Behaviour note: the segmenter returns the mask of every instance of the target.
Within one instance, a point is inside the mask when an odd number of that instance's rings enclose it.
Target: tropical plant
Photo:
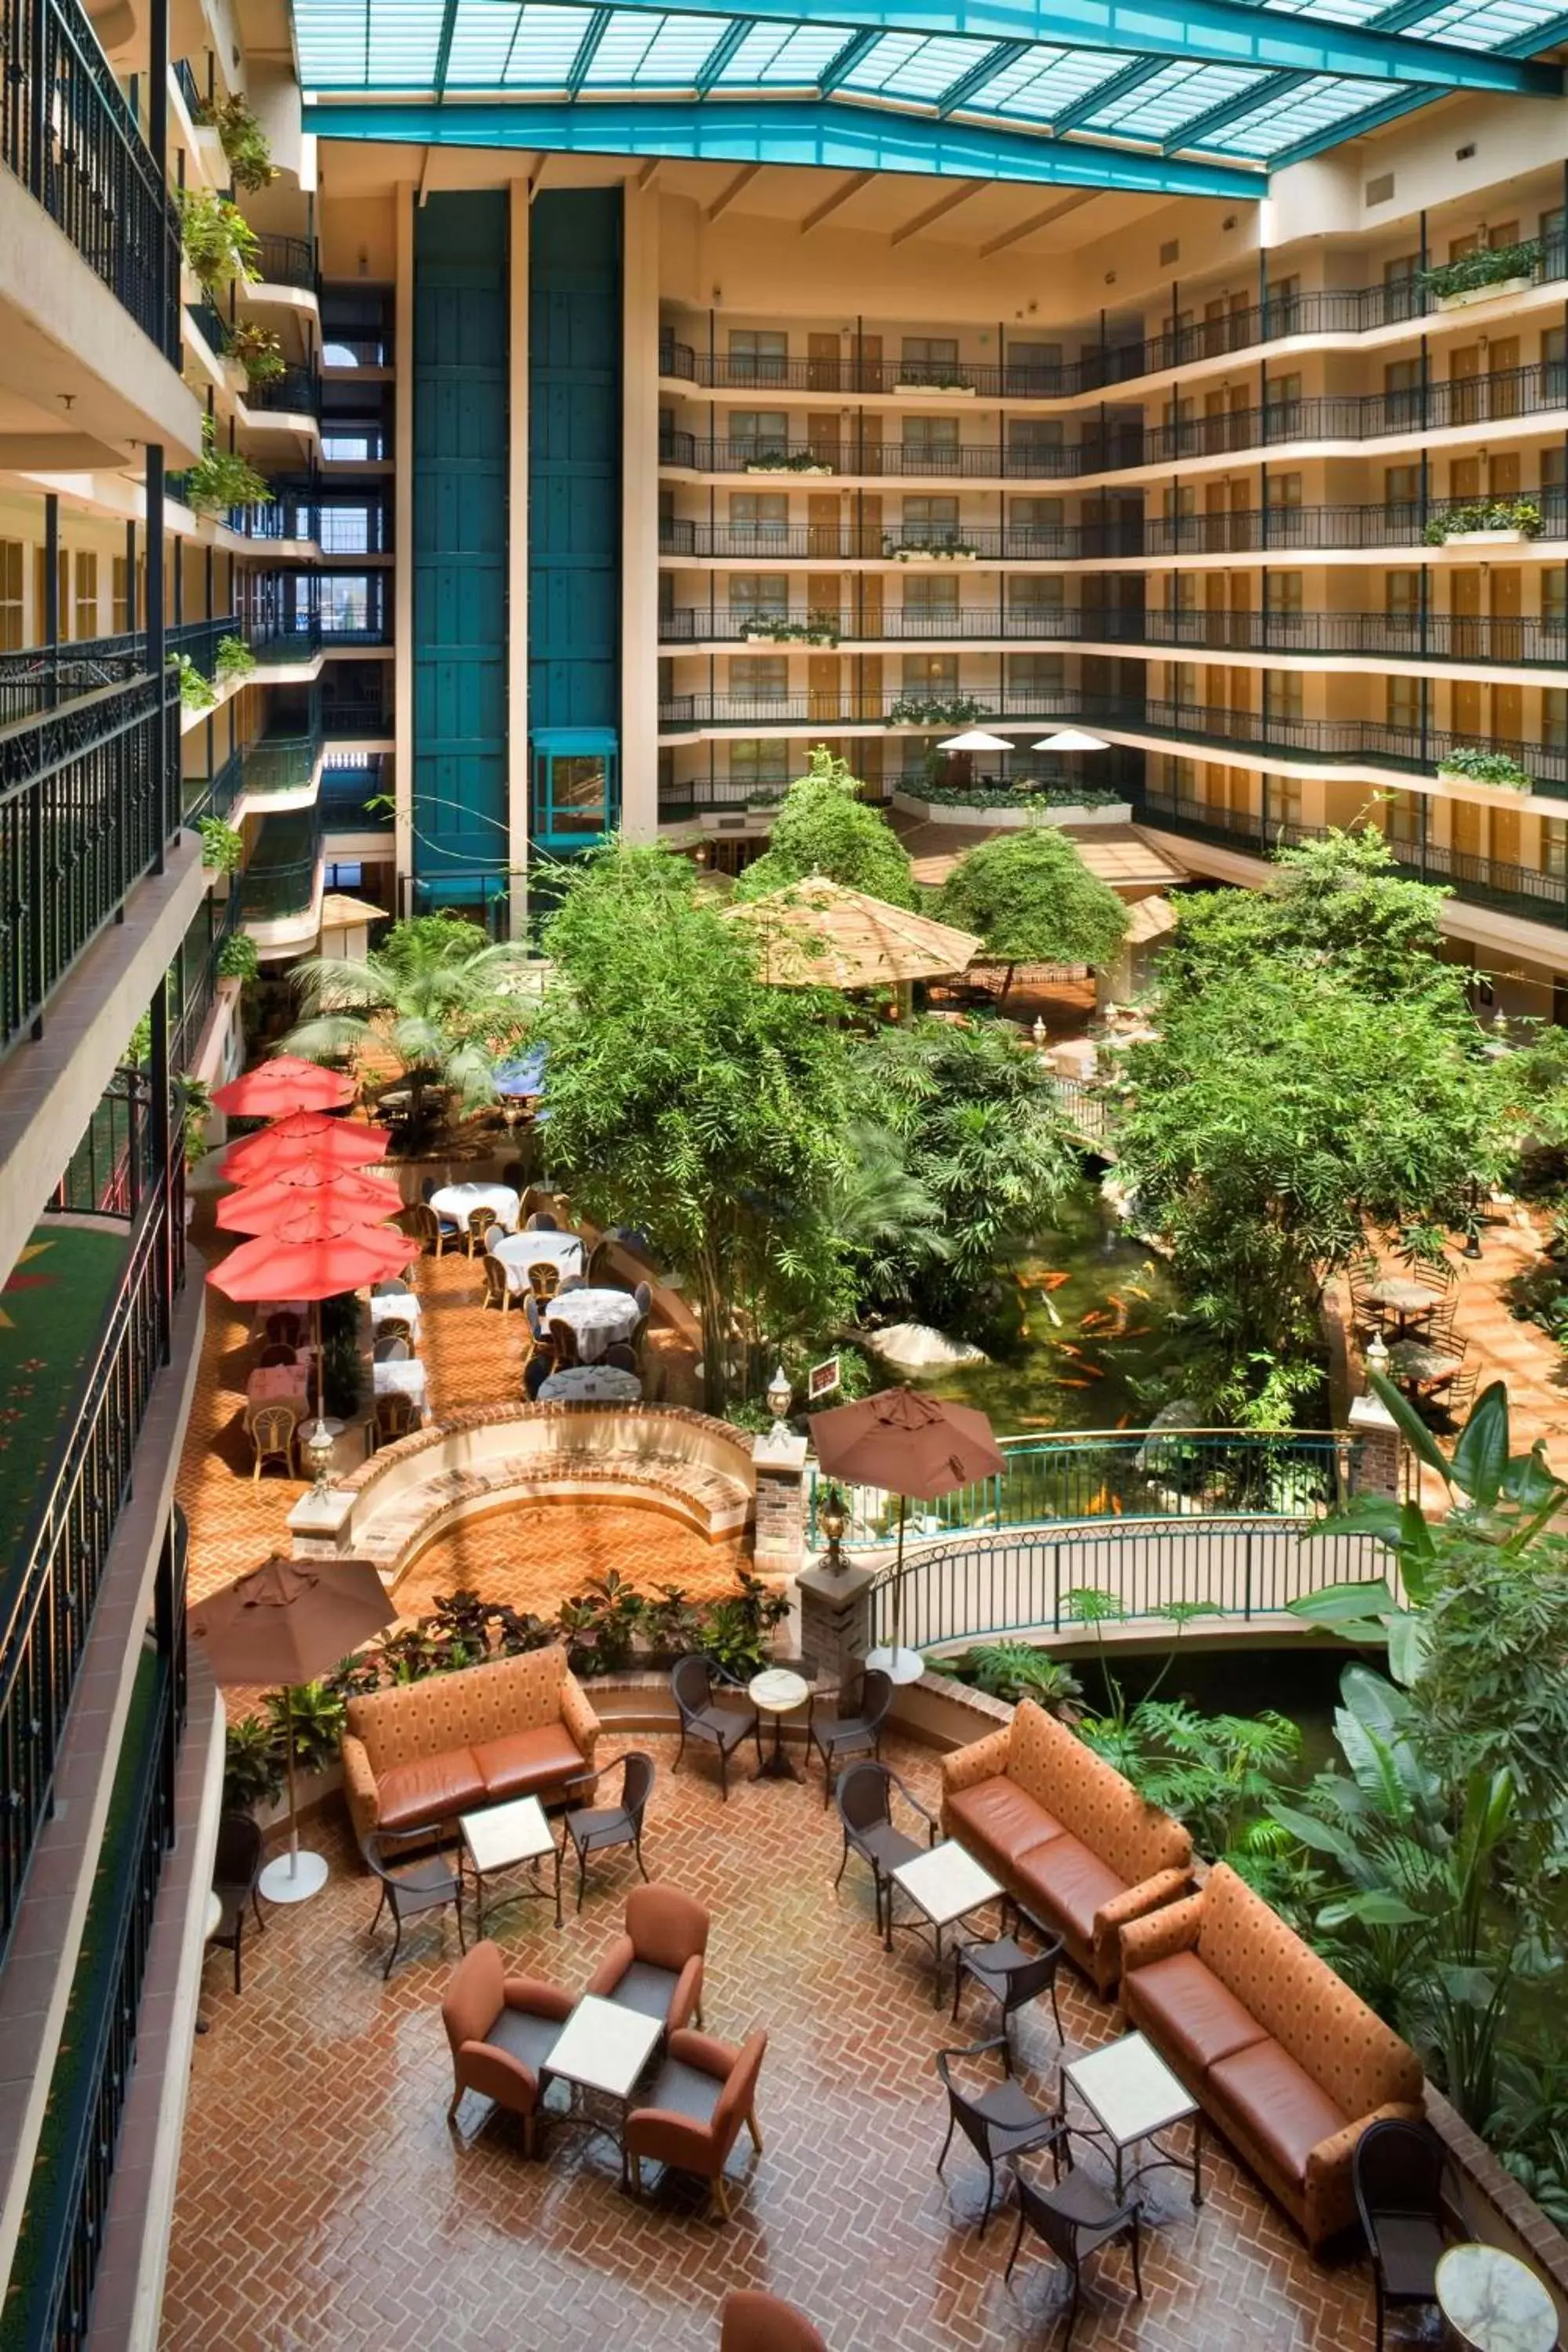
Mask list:
[[[644,1600],[641,1630],[652,1662],[670,1663],[700,1646],[704,1613],[680,1586],[666,1583],[657,1587],[657,1597]]]
[[[942,888],[936,909],[944,919],[981,936],[985,955],[1007,966],[1002,992],[1005,1003],[1017,962],[1082,964],[1102,969],[1112,961],[1128,928],[1128,908],[1103,879],[1091,872],[1070,836],[1052,826],[1034,826],[985,840],[962,857]]]
[[[554,969],[533,1034],[550,1052],[551,1157],[590,1216],[640,1226],[661,1258],[684,1268],[702,1326],[706,1409],[721,1413],[733,1386],[754,1392],[768,1346],[788,1332],[830,1329],[850,1300],[846,1252],[827,1212],[849,1109],[849,1047],[826,1000],[810,989],[770,988],[756,978],[757,942],[751,926],[726,921],[685,860],[660,847],[614,842],[575,865],[544,938]]]
[[[982,705],[972,697],[957,696],[945,698],[900,695],[889,709],[887,724],[928,727],[942,725],[963,725],[975,721],[984,715]]]
[[[1423,534],[1425,542],[1438,546],[1455,536],[1483,531],[1517,530],[1532,540],[1540,535],[1543,528],[1542,509],[1536,499],[1526,498],[1493,498],[1453,503],[1426,522]]]
[[[219,978],[246,982],[257,978],[259,969],[259,955],[255,943],[247,933],[237,931],[225,940],[219,950],[216,968]]]
[[[765,1667],[772,1633],[789,1615],[790,1602],[785,1595],[771,1591],[763,1579],[739,1570],[740,1592],[710,1604],[704,1615],[700,1647],[722,1672],[736,1679],[746,1679]]]
[[[827,475],[835,470],[832,462],[811,449],[780,450],[761,452],[746,459],[744,470],[749,474],[780,472]]]
[[[205,1155],[208,1148],[207,1131],[212,1114],[212,1086],[186,1073],[179,1079],[183,1106],[183,1142],[186,1167],[194,1167]]]
[[[199,108],[196,120],[217,130],[234,186],[252,192],[267,188],[279,174],[270,161],[270,145],[253,108],[244,96],[237,94],[226,99],[207,100]]]
[[[237,635],[230,634],[220,638],[217,646],[214,675],[217,683],[228,683],[250,674],[257,667],[257,656],[247,641]]]
[[[644,1617],[645,1601],[616,1570],[611,1569],[599,1578],[592,1580],[581,1593],[569,1598],[560,1611],[559,1623],[568,1643],[568,1662],[573,1671],[585,1677],[624,1671],[632,1662],[635,1638]]]
[[[356,1335],[351,1330],[341,1328],[324,1330],[321,1370],[327,1412],[341,1419],[349,1420],[358,1411],[362,1394],[363,1360]]]
[[[254,390],[282,378],[287,370],[281,340],[275,331],[253,322],[242,322],[227,328],[224,346],[225,356],[237,360],[245,372],[248,388]]]
[[[436,1101],[470,1111],[495,1100],[494,1072],[497,1063],[521,1045],[531,1006],[520,989],[529,958],[522,943],[492,943],[476,926],[443,918],[424,918],[391,928],[374,952],[362,960],[308,958],[294,969],[295,990],[303,1018],[286,1041],[287,1050],[329,1065],[356,1064],[382,1083],[409,1089],[413,1123],[422,1124]]]
[[[1533,782],[1529,772],[1510,754],[1468,745],[1455,746],[1444,754],[1438,765],[1438,774],[1453,774],[1466,780],[1515,791],[1529,791]]]
[[[191,710],[212,709],[218,699],[216,687],[195,665],[187,654],[180,652],[169,655],[167,667],[178,674],[180,697],[183,708]]]
[[[1281,1796],[1293,1788],[1300,1769],[1302,1735],[1297,1723],[1272,1709],[1252,1717],[1205,1713],[1184,1700],[1148,1697],[1107,1717],[1086,1717],[1077,1727],[1087,1744],[1111,1761],[1147,1801],[1187,1823],[1199,1852],[1213,1860],[1223,1860],[1268,1896],[1300,1892],[1305,1875],[1274,1811]]]
[[[202,846],[202,864],[207,868],[225,874],[233,874],[241,863],[244,848],[243,836],[240,832],[219,818],[207,816],[198,820],[197,830]]]
[[[929,1655],[925,1662],[929,1670],[950,1675],[1000,1700],[1015,1705],[1026,1698],[1068,1723],[1077,1721],[1083,1695],[1081,1686],[1069,1664],[1021,1639],[1003,1639],[973,1645],[956,1657]]]
[[[863,799],[864,788],[845,761],[821,744],[810,749],[806,773],[792,782],[773,821],[768,850],[744,871],[737,886],[736,897],[750,899],[790,884],[817,876],[903,908],[913,908],[919,899],[909,855],[884,814]]]
[[[285,1762],[279,1748],[274,1724],[263,1716],[251,1712],[227,1721],[225,1738],[225,1761],[222,1801],[225,1811],[249,1812],[278,1801],[285,1785]]]
[[[1417,281],[1428,296],[1434,299],[1532,276],[1542,258],[1542,242],[1537,237],[1497,247],[1479,247],[1452,261],[1418,271]]]
[[[237,280],[246,284],[254,278],[260,250],[258,239],[238,207],[229,199],[204,189],[187,187],[179,192],[184,258],[210,299]]]
[[[921,800],[937,806],[1034,811],[1059,808],[1089,808],[1116,804],[1122,797],[1114,792],[1081,787],[1071,787],[973,784],[969,785],[945,784],[940,780],[946,764],[945,754],[934,754],[935,774],[911,787]]]
[[[184,501],[197,516],[223,513],[234,508],[270,502],[274,495],[269,482],[236,453],[216,447],[215,421],[209,416],[202,422],[203,454],[196,465],[188,469],[184,477]]]
[[[286,1754],[290,1723],[297,1771],[307,1774],[324,1770],[338,1762],[345,1721],[345,1701],[327,1677],[266,1692],[262,1704],[279,1752]]]

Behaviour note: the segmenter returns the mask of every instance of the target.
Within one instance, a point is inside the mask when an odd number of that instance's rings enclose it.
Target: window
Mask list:
[[[1271,409],[1293,405],[1300,401],[1302,379],[1300,371],[1268,378],[1265,389],[1266,405]]]
[[[771,493],[731,493],[729,512],[731,530],[739,533],[749,533],[756,537],[784,537],[788,530],[788,494]]]
[[[1290,724],[1300,721],[1303,717],[1304,680],[1300,672],[1264,672],[1264,709],[1267,719],[1273,722]]]
[[[1560,495],[1568,480],[1568,450],[1560,445],[1549,445],[1541,451],[1540,467],[1541,488],[1543,493],[1554,492]],[[1554,529],[1552,536],[1559,535]]]
[[[384,437],[379,430],[323,434],[321,443],[321,457],[328,462],[366,462],[381,458],[384,455]]]
[[[1419,837],[1417,795],[1398,791],[1391,795],[1386,806],[1384,822],[1387,841],[1396,851],[1407,853],[1415,851]]]
[[[959,525],[959,500],[951,497],[905,497],[902,505],[902,521],[906,535],[932,536],[944,532],[956,535]]]
[[[959,609],[959,582],[952,576],[926,576],[916,574],[906,578],[903,589],[903,608],[906,614],[946,616],[949,623],[955,619]]]
[[[1542,871],[1546,876],[1560,880],[1568,879],[1568,820],[1546,818],[1542,821],[1541,859]]]
[[[939,467],[944,470],[952,463],[959,446],[959,427],[957,417],[926,417],[911,416],[903,420],[902,443],[905,452],[918,452],[921,457],[934,460]]]
[[[787,335],[784,331],[731,329],[728,334],[731,383],[783,383],[787,378]]]
[[[943,383],[960,380],[957,340],[953,338],[906,337],[901,340],[900,381],[919,383]]]
[[[370,581],[367,575],[324,576],[321,583],[321,625],[324,634],[365,633],[372,625]]]
[[[1543,396],[1554,404],[1563,404],[1568,398],[1568,331],[1560,326],[1547,329],[1542,332],[1541,343]]]
[[[1045,614],[1061,610],[1065,601],[1065,583],[1058,575],[1015,575],[1008,576],[1006,602],[1009,611],[1015,614]]]
[[[788,751],[785,743],[778,740],[737,738],[730,745],[729,770],[731,786],[735,793],[749,797],[783,793],[787,787]]]
[[[98,557],[96,552],[78,551],[74,559],[75,574],[73,635],[79,642],[100,635],[98,603]]]
[[[1385,680],[1385,721],[1389,728],[1408,732],[1418,731],[1421,719],[1421,680],[1395,676]]]
[[[1300,282],[1299,276],[1293,275],[1269,282],[1267,291],[1267,326],[1270,335],[1282,336],[1292,334],[1300,331]]]
[[[542,744],[535,749],[533,825],[534,837],[582,842],[611,830],[618,816],[618,759],[615,751],[554,750]]]
[[[1062,347],[1056,343],[1009,341],[1005,348],[1005,389],[1010,395],[1040,396],[1057,394],[1061,388]]]
[[[1196,665],[1190,663],[1171,663],[1166,665],[1167,689],[1168,698],[1177,706],[1194,707],[1198,700]]]
[[[1271,819],[1282,830],[1300,830],[1302,818],[1302,779],[1293,775],[1270,775],[1264,780]]]
[[[325,874],[325,886],[328,889],[356,892],[363,887],[363,867],[362,862],[357,860],[339,860],[327,863]]]
[[[24,644],[23,585],[24,580],[24,548],[20,541],[0,541],[0,651],[17,651]]]
[[[788,695],[788,664],[786,656],[737,656],[731,659],[729,667],[730,691],[737,698],[757,700],[783,700]]]
[[[1384,615],[1391,620],[1405,620],[1419,617],[1421,573],[1414,570],[1393,570],[1384,575]]]
[[[1299,472],[1290,472],[1270,477],[1268,487],[1269,506],[1273,509],[1299,509],[1302,503],[1302,475]]]
[[[958,658],[957,655],[905,655],[902,658],[901,684],[905,692],[929,697],[952,697],[959,691]]]
[[[1550,627],[1562,629],[1568,621],[1568,567],[1554,565],[1542,568],[1541,575],[1541,605],[1542,621]]]
[[[47,644],[48,634],[47,613],[48,581],[45,549],[35,548],[34,643]],[[61,548],[58,555],[56,580],[58,602],[58,633],[62,638],[69,635],[70,600],[70,572],[68,553]]]
[[[1299,371],[1268,380],[1265,389],[1265,440],[1296,437],[1303,429],[1300,409],[1302,379]]]
[[[788,446],[788,419],[785,412],[750,411],[738,409],[731,413],[730,437],[732,449],[743,457],[786,454]]]
[[[730,602],[731,614],[782,619],[787,616],[789,603],[789,582],[787,573],[760,573],[736,572],[730,577]]]
[[[1420,466],[1415,463],[1386,467],[1384,470],[1384,504],[1388,509],[1416,509],[1419,506],[1422,495],[1422,477]]]
[[[1064,429],[1061,420],[1026,416],[1009,418],[1007,427],[1007,447],[1013,453],[1045,453],[1059,451],[1063,447]]]
[[[1011,653],[1005,657],[1006,688],[1015,708],[1026,700],[1044,709],[1062,691],[1064,681],[1064,656],[1058,653]]]
[[[1302,610],[1302,574],[1298,572],[1271,572],[1267,578],[1265,604],[1269,614],[1299,615]]]
[[[1542,693],[1542,740],[1544,749],[1557,752],[1568,751],[1568,689],[1546,688]]]
[[[1007,509],[1007,521],[1010,528],[1019,530],[1044,532],[1060,530],[1063,514],[1063,500],[1059,498],[1019,496],[1009,499]]]
[[[323,505],[321,511],[320,543],[324,554],[355,554],[374,551],[374,546],[372,530],[372,510],[369,506]]]
[[[111,572],[111,633],[118,635],[129,632],[131,625],[127,560],[122,556],[112,558]]]

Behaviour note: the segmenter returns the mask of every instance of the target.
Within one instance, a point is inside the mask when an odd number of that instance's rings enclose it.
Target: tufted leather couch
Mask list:
[[[1123,1929],[1121,2003],[1129,2022],[1145,2032],[1226,2137],[1297,2222],[1314,2249],[1354,2220],[1352,2162],[1354,2145],[1371,2123],[1387,2116],[1418,2118],[1422,2113],[1423,2071],[1413,2051],[1226,1865],[1215,1864],[1200,1892]]]
[[[1066,1727],[1034,1703],[1025,1699],[1007,1727],[942,1759],[942,1826],[988,1868],[1034,1916],[1063,1936],[1068,1952],[1103,1993],[1113,1989],[1120,1970],[1119,1937],[1123,1924],[1184,1894],[1190,1885],[1191,1839],[1184,1826],[1144,1801],[1128,1781]]]
[[[531,1793],[552,1799],[568,1780],[592,1768],[600,1725],[559,1645],[539,1650],[351,1699],[342,1748],[345,1793],[356,1833],[362,1841],[373,1830],[391,1832],[453,1820],[460,1814]]]

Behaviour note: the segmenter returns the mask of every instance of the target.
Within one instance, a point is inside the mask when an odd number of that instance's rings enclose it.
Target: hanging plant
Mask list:
[[[202,862],[205,867],[227,875],[234,873],[240,865],[243,855],[243,836],[237,830],[218,818],[208,816],[199,820],[197,828],[202,845]]]
[[[181,701],[184,709],[200,710],[210,709],[217,700],[217,689],[185,653],[176,653],[168,656],[168,667],[178,673]]]
[[[275,331],[254,323],[243,323],[228,329],[224,346],[225,356],[237,360],[244,369],[248,389],[255,390],[281,379],[287,371],[280,338]]]
[[[254,941],[247,933],[235,932],[224,941],[219,952],[216,969],[219,979],[235,979],[243,982],[257,978],[259,968],[258,952]]]
[[[237,95],[226,99],[207,100],[199,110],[197,120],[216,130],[231,173],[233,185],[250,192],[264,189],[280,175],[271,162],[269,142],[247,98]]]
[[[257,668],[257,656],[245,639],[229,634],[220,639],[217,647],[215,674],[218,683],[227,683],[249,674]]]
[[[197,516],[221,513],[234,508],[270,502],[274,494],[268,482],[236,452],[217,450],[212,418],[203,422],[203,456],[195,466],[187,470],[184,479],[184,501]]]
[[[210,298],[237,280],[247,284],[256,276],[260,248],[258,238],[233,201],[207,191],[186,189],[180,194],[184,257]]]

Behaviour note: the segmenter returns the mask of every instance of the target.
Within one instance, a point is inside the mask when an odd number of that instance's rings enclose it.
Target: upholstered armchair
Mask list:
[[[664,2062],[649,2090],[647,2105],[633,2110],[627,2117],[625,2139],[636,2189],[641,2190],[641,2165],[645,2160],[672,2167],[708,2180],[713,2210],[725,2221],[731,2217],[723,2168],[743,2124],[759,2155],[763,2147],[754,2114],[756,2086],[768,2036],[756,2030],[739,2049],[703,2033],[684,2030],[670,2033]]]
[[[752,2290],[735,2290],[727,2295],[721,2309],[721,2352],[829,2352],[825,2339],[814,2325],[795,2309],[772,2294]]]
[[[486,1939],[468,1951],[453,1976],[441,2010],[453,2060],[455,2088],[447,2112],[448,2124],[454,2124],[464,2093],[470,2091],[522,2117],[526,2154],[534,2155],[542,2068],[574,2004],[574,1997],[542,1979],[507,1975],[500,1947]]]
[[[702,1906],[679,1889],[660,1881],[636,1889],[626,1899],[624,1927],[591,1977],[585,1990],[660,2020],[672,2035],[693,2017],[700,2027],[704,1955],[710,1927],[710,1916]]]

